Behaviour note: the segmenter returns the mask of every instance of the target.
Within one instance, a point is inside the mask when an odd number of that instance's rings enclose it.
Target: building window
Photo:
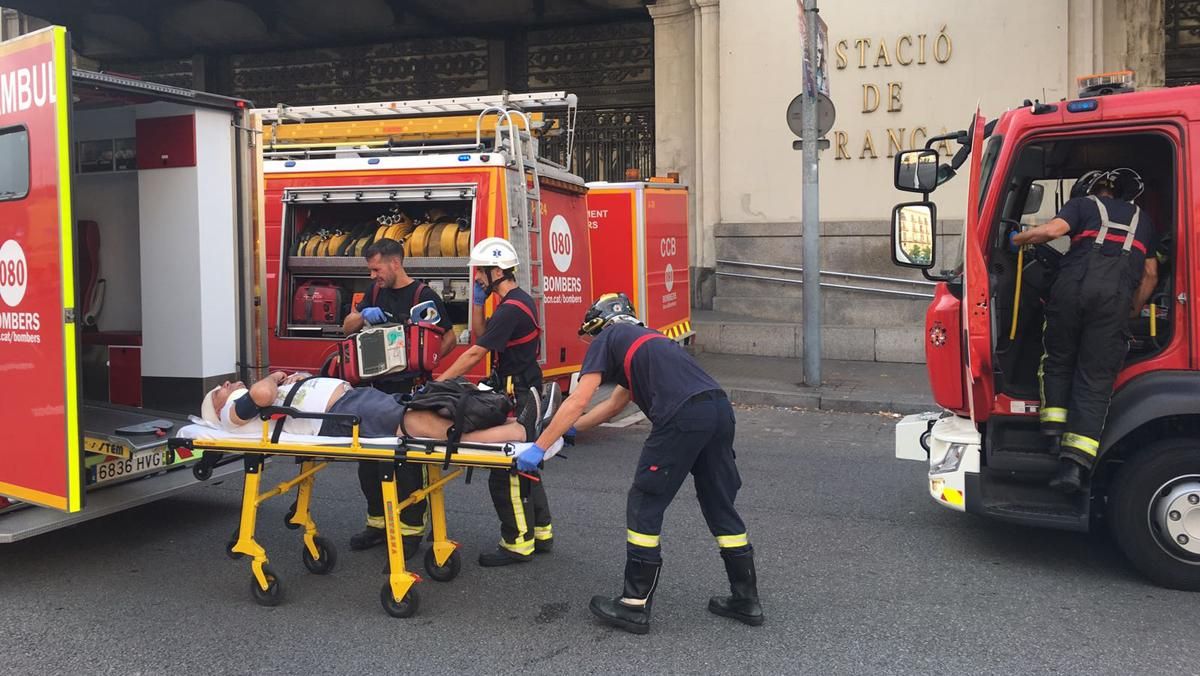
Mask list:
[[[23,127],[12,127],[0,131],[0,201],[5,201],[22,199],[28,194],[30,181],[30,165],[28,131]]]

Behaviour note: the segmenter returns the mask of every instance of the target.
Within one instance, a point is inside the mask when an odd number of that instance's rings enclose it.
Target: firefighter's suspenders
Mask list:
[[[625,354],[623,368],[631,398],[632,399],[634,395],[633,384],[631,373],[631,369],[632,361],[637,351],[647,342],[654,339],[667,339],[667,336],[657,333],[648,333],[636,339],[630,346]]]
[[[1106,208],[1098,197],[1093,195],[1089,197],[1097,206],[1101,220],[1101,228],[1097,231],[1085,231],[1076,237],[1081,238],[1094,235],[1093,249],[1097,250],[1110,238],[1109,229],[1125,232],[1122,248],[1122,255],[1128,255],[1134,246],[1145,254],[1144,245],[1136,241],[1136,233],[1140,215],[1140,209],[1136,205],[1134,214],[1129,225],[1125,225],[1111,221]],[[1120,241],[1119,234],[1113,241]]]
[[[534,325],[534,329],[529,333],[506,343],[506,348],[510,348],[530,342],[536,339],[540,336],[541,332],[537,319],[533,311],[523,303],[514,299],[502,301],[501,305],[511,305],[517,307],[529,317]],[[540,344],[538,347],[538,355],[540,358]]]

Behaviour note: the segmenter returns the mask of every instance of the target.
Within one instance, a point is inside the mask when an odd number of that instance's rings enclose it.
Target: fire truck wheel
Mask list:
[[[391,587],[389,583],[385,583],[381,589],[380,599],[385,612],[392,617],[399,618],[407,618],[413,616],[417,611],[419,607],[419,598],[415,589],[411,589],[407,592],[402,600],[398,602],[393,598]]]
[[[323,537],[317,536],[314,541],[318,551],[319,559],[313,559],[307,547],[302,547],[302,561],[305,567],[313,574],[324,575],[333,571],[337,561],[337,550],[329,540]]]
[[[261,588],[256,577],[252,575],[250,579],[252,596],[257,604],[264,606],[275,606],[279,604],[282,599],[282,587],[278,577],[268,566],[264,565],[263,572],[268,582],[268,586],[265,590]]]
[[[1200,440],[1180,439],[1161,440],[1133,456],[1117,473],[1110,499],[1110,525],[1115,539],[1127,557],[1144,575],[1163,587],[1200,592]]]

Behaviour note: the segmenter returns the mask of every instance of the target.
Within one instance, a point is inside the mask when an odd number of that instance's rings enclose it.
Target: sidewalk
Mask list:
[[[925,364],[893,363],[827,360],[823,362],[822,374],[823,385],[814,389],[803,384],[802,359],[719,354],[702,352],[695,355],[700,364],[722,385],[734,403],[864,413],[888,412],[905,414],[936,410],[929,387]]]

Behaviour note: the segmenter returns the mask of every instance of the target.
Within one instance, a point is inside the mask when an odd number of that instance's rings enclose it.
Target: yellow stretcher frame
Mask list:
[[[380,460],[388,562],[388,580],[381,589],[380,598],[384,610],[392,617],[405,618],[415,615],[420,604],[415,584],[423,579],[406,569],[400,525],[401,511],[428,498],[433,542],[425,557],[425,572],[435,581],[448,582],[456,577],[461,567],[459,544],[447,537],[444,487],[471,469],[515,469],[515,455],[509,447],[503,456],[492,450],[498,445],[428,439],[405,438],[401,447],[386,448],[361,444],[358,417],[335,414],[314,414],[276,407],[264,410],[265,417],[286,410],[295,417],[326,419],[342,417],[353,418],[350,444],[302,444],[271,441],[271,419],[264,419],[262,439],[199,439],[171,438],[168,443],[172,451],[182,448],[219,453],[240,453],[246,468],[239,525],[226,548],[230,558],[251,557],[251,595],[259,605],[274,606],[282,600],[280,577],[268,567],[267,551],[255,540],[258,508],[265,500],[297,490],[296,502],[285,523],[289,529],[304,529],[302,558],[307,569],[317,575],[332,572],[337,557],[334,545],[320,535],[309,511],[315,477],[332,460]],[[260,493],[262,468],[267,456],[286,456],[301,459],[298,475]],[[400,501],[396,484],[396,471],[402,462],[428,465],[427,484]]]

